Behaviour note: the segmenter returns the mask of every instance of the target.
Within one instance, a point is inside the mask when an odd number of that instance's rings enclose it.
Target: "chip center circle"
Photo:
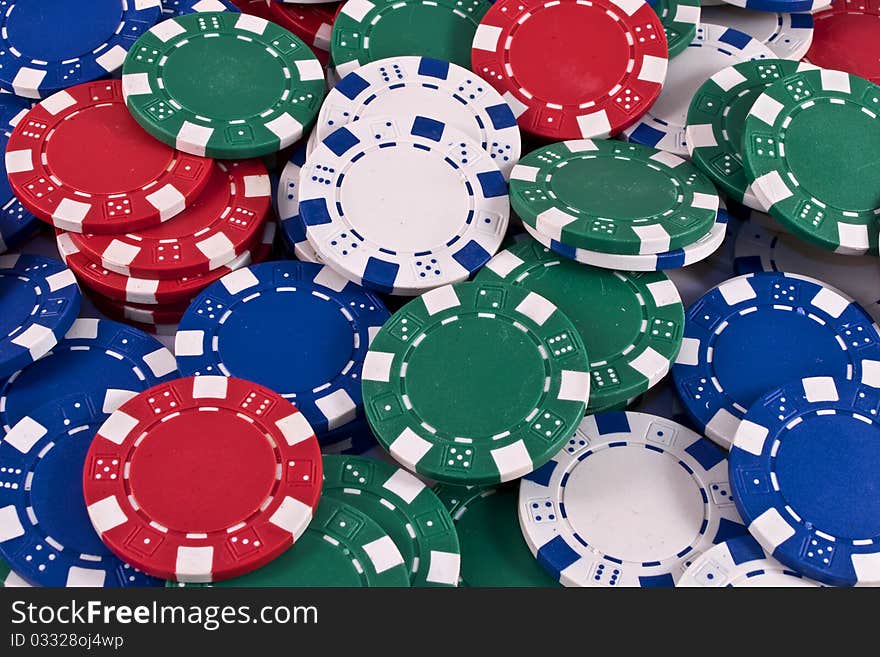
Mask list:
[[[161,73],[166,94],[190,112],[199,116],[212,118],[213,122],[255,119],[280,103],[290,83],[285,74],[283,60],[272,55],[266,46],[255,40],[245,40],[227,35],[210,37],[210,32],[203,35],[192,35],[185,45],[174,48],[169,52]],[[246,90],[241,88],[242,81],[248,81]],[[218,124],[217,129],[226,129]]]
[[[553,169],[550,179],[550,186],[557,198],[559,207],[577,208],[581,215],[610,218],[617,222],[633,222],[641,219],[658,217],[675,208],[682,191],[668,174],[647,165],[642,161],[624,156],[611,157],[586,157],[568,160],[566,165]]]
[[[424,339],[411,353],[407,363],[406,390],[415,412],[423,422],[437,428],[441,435],[448,437],[466,437],[492,444],[491,436],[516,429],[539,404],[543,394],[545,375],[544,363],[532,338],[514,326],[513,321],[501,321],[471,314],[460,316],[458,320],[427,331]]]
[[[176,532],[190,534],[220,532],[246,521],[259,513],[261,507],[272,494],[277,484],[278,465],[274,448],[259,425],[251,423],[229,411],[188,409],[146,429],[147,435],[131,454],[129,477],[130,491],[143,513],[149,520]]]
[[[45,159],[50,165],[52,174],[73,191],[97,195],[131,193],[161,179],[171,166],[175,156],[175,151],[147,134],[136,124],[122,101],[91,105],[69,116],[45,142]],[[83,161],[83,154],[88,154],[87,167]],[[120,154],[124,154],[124,165],[120,161]]]
[[[605,6],[573,2],[532,7],[533,12],[522,22],[511,29],[509,63],[517,84],[537,99],[567,106],[577,106],[591,101],[603,104],[613,89],[625,82],[631,72],[628,67],[634,53],[628,38],[638,43],[642,38],[652,40],[661,37],[653,33],[650,25],[640,26],[640,32],[633,34],[625,23],[614,19],[607,13]]]
[[[4,37],[21,55],[22,59],[55,62],[76,59],[87,55],[109,40],[119,28],[123,18],[122,10],[123,4],[120,0],[90,0],[86,3],[71,2],[67,0],[51,0],[25,1],[17,0],[4,26]],[[51,30],[51,38],[47,37],[46,30],[53,25],[58,26]],[[76,70],[76,65],[69,62],[67,66],[72,71]],[[8,11],[9,3],[5,3],[4,12]],[[60,29],[63,24],[68,29]]]
[[[822,101],[793,111],[784,135],[785,161],[805,193],[822,200],[822,203],[839,210],[873,213],[880,204],[880,161],[876,156],[880,149],[880,121],[877,116],[868,114],[860,104],[849,102],[843,103]],[[873,107],[875,113],[880,107]]]
[[[597,450],[582,461],[576,461],[563,490],[562,501],[573,530],[594,549],[610,557],[638,564],[676,559],[679,554],[698,540],[705,517],[705,507],[699,485],[674,455],[645,448],[643,444],[631,443]]]
[[[859,420],[849,415],[839,413],[834,415],[815,415],[796,425],[786,429],[775,457],[775,470],[781,495],[803,522],[810,523],[818,530],[842,539],[856,540],[863,539],[877,540],[880,536],[880,477],[875,466],[880,460],[880,425]]]
[[[398,141],[397,146],[390,148],[371,148],[345,172],[345,184],[340,187],[340,198],[344,212],[353,229],[371,243],[381,245],[384,250],[405,254],[441,250],[455,236],[464,232],[470,205],[465,178],[436,150],[425,151],[405,141]]]

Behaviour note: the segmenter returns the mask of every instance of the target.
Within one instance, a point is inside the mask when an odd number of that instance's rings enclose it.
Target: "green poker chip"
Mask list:
[[[627,272],[591,267],[560,256],[534,240],[529,239],[520,242],[497,254],[476,277],[476,282],[503,281],[536,292],[554,303],[574,324],[583,341],[590,359],[591,385],[588,414],[618,408],[657,383],[667,374],[681,347],[684,324],[684,308],[676,286],[663,272]]]
[[[692,164],[672,154],[643,145],[612,140],[577,140],[555,143],[538,149],[525,156],[513,170],[510,181],[510,201],[513,209],[523,222],[549,238],[571,247],[624,255],[650,255],[679,249],[697,241],[711,230],[718,212],[719,198],[712,182]]]
[[[491,6],[489,0],[439,0],[428,2],[417,0],[351,0],[344,4],[334,23],[331,39],[331,57],[340,78],[363,65],[381,59],[398,56],[415,55],[449,61],[470,70],[473,38],[481,19]]]
[[[771,85],[756,99],[745,120],[743,147],[746,171],[756,195],[769,209],[770,215],[796,235],[825,249],[849,255],[876,254],[878,247],[877,215],[880,210],[880,97],[880,87],[868,81],[841,71],[816,69],[801,71]]]
[[[322,495],[340,500],[358,509],[378,523],[397,545],[410,572],[411,586],[458,586],[460,556],[458,536],[449,513],[431,489],[410,473],[384,462],[363,457],[325,455],[323,460],[324,476]]]
[[[473,587],[560,587],[561,585],[542,568],[531,553],[522,536],[518,518],[518,487],[512,485],[487,488],[456,486],[440,484],[433,490],[453,516],[461,546],[461,577],[460,586]]]
[[[186,15],[162,21],[140,37],[129,51],[123,66],[123,93],[130,113],[144,129],[159,140],[190,154],[229,159],[241,159],[271,154],[297,142],[314,122],[325,94],[324,70],[308,46],[297,37],[275,24],[251,15],[228,12],[206,12]]]
[[[306,530],[288,550],[267,565],[240,577],[214,582],[206,586],[223,588],[314,587],[410,587],[410,577],[402,556],[393,541],[377,522],[354,506],[330,496],[323,496],[314,517]],[[167,582],[168,587],[184,586],[176,582]]]
[[[649,3],[659,17],[667,38],[668,54],[670,59],[684,51],[694,39],[696,35],[697,26],[700,22],[701,12],[700,0],[649,0]]]
[[[740,63],[721,70],[702,84],[694,95],[687,114],[686,140],[688,149],[694,163],[728,196],[755,210],[767,211],[755,196],[743,165],[742,152],[745,118],[757,98],[768,86],[801,70],[816,68],[811,65],[783,59],[760,59]]]
[[[571,436],[585,412],[591,386],[587,353],[576,327],[553,303],[536,293],[501,282],[482,281],[437,288],[406,304],[376,334],[365,360],[362,375],[362,387],[367,418],[380,443],[403,466],[440,482],[469,485],[491,484],[518,478],[545,464]]]

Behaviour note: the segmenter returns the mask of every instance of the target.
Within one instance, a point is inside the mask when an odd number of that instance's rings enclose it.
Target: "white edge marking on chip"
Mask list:
[[[186,199],[184,195],[171,184],[167,184],[146,196],[146,201],[159,211],[161,222],[167,221],[181,213],[186,207]]]
[[[737,448],[759,457],[764,448],[769,432],[767,428],[759,424],[746,420],[742,420],[739,425],[734,436],[733,445]]]
[[[822,89],[828,91],[836,91],[845,94],[851,94],[850,75],[846,72],[834,70],[820,69],[820,76]]]
[[[634,225],[632,229],[640,241],[640,255],[651,255],[662,252],[666,252],[670,250],[671,242],[671,237],[663,226],[658,224]]]
[[[563,146],[571,153],[593,152],[599,149],[595,141],[591,139],[578,139],[576,140],[569,140],[562,142]],[[537,178],[537,173],[539,173],[539,169],[535,168],[536,174],[533,180]]]
[[[294,445],[307,440],[316,435],[309,422],[301,412],[296,411],[276,422],[276,425],[284,437],[288,445]],[[290,410],[294,410],[292,406]]]
[[[451,308],[458,307],[461,303],[452,285],[446,285],[424,293],[421,297],[424,306],[429,315],[433,315]]]
[[[680,349],[675,361],[676,364],[691,366],[695,366],[699,364],[699,356],[700,342],[698,339],[685,337],[682,341]]]
[[[839,318],[851,304],[850,300],[833,290],[823,286],[814,297],[811,301],[812,304],[835,318]]]
[[[750,533],[763,539],[759,542],[772,547],[768,551],[772,553],[776,548],[795,534],[795,529],[788,523],[784,519],[776,508],[770,508],[752,521],[748,528]]]
[[[301,81],[324,80],[325,76],[324,68],[321,65],[317,59],[307,59],[305,60],[300,60],[296,62],[296,67],[299,73]]]
[[[223,376],[199,376],[192,379],[192,395],[194,399],[227,399],[228,395],[228,379]]]
[[[329,431],[342,426],[354,420],[357,414],[357,406],[345,389],[337,389],[330,394],[316,399],[314,403],[327,420]]]
[[[116,411],[109,416],[101,426],[98,431],[98,435],[111,442],[117,445],[121,445],[134,428],[138,425],[138,420],[122,411]]]
[[[735,278],[723,283],[718,286],[718,291],[728,306],[733,306],[739,303],[756,298],[757,296],[755,291],[751,284],[751,276],[744,278]]]
[[[71,198],[63,198],[56,207],[51,216],[52,222],[56,227],[73,232],[82,232],[82,224],[92,207],[89,203],[78,201]]]
[[[669,279],[654,282],[647,285],[648,290],[654,302],[658,307],[662,307],[679,304],[681,303],[681,297],[675,284]]]
[[[79,318],[73,322],[71,327],[65,335],[65,339],[84,339],[93,340],[97,337],[99,325],[99,320],[92,318]]]
[[[176,333],[174,347],[174,351],[177,357],[186,357],[201,356],[205,353],[204,346],[205,331],[201,330],[181,330]]]
[[[582,115],[578,115],[576,119],[580,133],[586,139],[595,137],[598,138],[604,138],[610,136],[612,129],[606,110],[601,109]]]
[[[486,267],[491,271],[503,279],[505,279],[516,269],[525,262],[509,250],[504,250],[497,254],[487,263]]]
[[[206,147],[214,132],[214,129],[206,126],[200,126],[188,121],[184,121],[178,132],[176,139],[176,149],[198,156],[205,156],[206,151]]]
[[[503,98],[514,113],[515,118],[519,118],[523,113],[529,109],[529,106],[521,101],[509,91],[508,91],[503,94]]]
[[[304,126],[291,115],[285,112],[265,124],[265,127],[278,138],[281,149],[285,148],[300,140],[303,134]]]
[[[2,440],[23,454],[27,454],[37,442],[48,433],[48,430],[41,424],[29,416],[25,416],[20,421],[16,423]]]
[[[874,388],[880,388],[880,361],[870,360],[862,360],[861,363],[862,370],[861,381],[864,384]]]
[[[87,507],[88,514],[96,531],[100,535],[110,530],[127,522],[128,518],[115,496],[111,495],[95,502]]]
[[[121,405],[136,396],[139,393],[131,390],[108,388],[105,392],[102,402],[102,411],[106,414],[111,414],[118,410]]]
[[[515,442],[500,448],[491,450],[490,452],[500,477],[501,481],[509,481],[523,476],[534,470],[534,464],[523,440],[519,440]]]
[[[588,372],[584,372],[571,370],[563,370],[561,373],[561,379],[559,392],[557,396],[558,400],[588,403],[590,388],[590,376]]]
[[[106,575],[105,571],[101,569],[94,569],[72,566],[68,571],[66,582],[66,586],[75,588],[80,587],[94,588],[103,587],[105,583]]]
[[[339,292],[343,290],[350,282],[330,267],[322,266],[320,270],[314,277],[313,282],[329,289]]]
[[[124,99],[130,96],[153,94],[149,77],[146,73],[134,73],[132,74],[126,74],[122,76],[122,86]]]
[[[779,172],[774,170],[757,178],[753,182],[753,188],[765,197],[769,208],[782,201],[791,197],[793,193],[785,182]]]
[[[710,79],[724,91],[728,91],[738,85],[746,82],[747,78],[733,66],[729,66],[712,75]]]
[[[642,66],[638,74],[638,79],[640,80],[662,84],[666,78],[667,72],[668,62],[667,58],[662,58],[647,55],[643,57]]]
[[[664,165],[670,168],[674,169],[684,164],[686,160],[674,154],[664,151],[657,151],[650,156],[649,159]]]
[[[236,21],[235,27],[238,29],[260,35],[264,33],[268,24],[268,20],[249,14],[241,13]]]
[[[472,48],[475,49],[493,52],[497,50],[498,44],[502,34],[502,27],[485,24],[479,24],[476,30],[472,43]]]
[[[536,218],[536,230],[549,238],[557,241],[561,241],[561,233],[564,228],[570,224],[576,221],[576,217],[556,207],[551,207],[546,210],[538,214]]]
[[[616,6],[628,16],[632,16],[633,14],[644,6],[644,2],[641,0],[611,0],[611,3]]]
[[[847,255],[862,255],[870,249],[869,233],[868,225],[861,225],[842,222],[837,222],[838,236],[838,241],[840,245],[834,252]]]
[[[213,579],[212,574],[214,555],[214,548],[210,546],[193,547],[185,546],[180,546],[177,551],[175,567],[175,571],[178,581],[193,583],[210,583]]]
[[[185,33],[185,29],[175,19],[171,19],[167,20],[163,20],[150,28],[149,32],[164,43],[172,39],[181,34]]]
[[[630,367],[639,373],[647,379],[649,383],[649,387],[653,387],[657,383],[665,376],[669,368],[669,360],[657,351],[651,348],[647,348],[629,363]]]
[[[22,67],[14,77],[12,83],[14,93],[18,96],[33,99],[39,99],[41,96],[39,89],[48,72],[28,67]]]
[[[710,210],[717,214],[719,207],[719,198],[717,194],[708,194],[696,192],[693,196],[691,207],[701,209]]]
[[[243,177],[244,185],[244,196],[247,198],[256,198],[269,197],[271,194],[271,182],[270,177],[266,174],[250,175]]]
[[[802,380],[802,384],[804,389],[806,399],[810,402],[835,402],[839,400],[839,394],[835,383],[833,377],[810,377]]]
[[[384,482],[382,487],[395,495],[401,499],[407,504],[411,504],[426,488],[425,484],[420,480],[408,472],[398,467],[392,476]]]
[[[361,22],[366,15],[376,6],[367,0],[350,0],[344,4],[342,12],[356,21]]]
[[[706,425],[706,435],[724,446],[729,446],[738,429],[741,420],[726,409],[720,408]]]
[[[430,551],[430,558],[429,567],[426,577],[426,581],[438,584],[444,584],[450,586],[456,586],[460,575],[460,554],[437,551]]]
[[[240,293],[258,285],[260,281],[252,271],[248,268],[243,268],[231,272],[220,279],[220,282],[230,295],[239,295]]]
[[[139,246],[134,244],[130,244],[114,238],[102,254],[102,260],[114,263],[119,263],[118,266],[128,267],[143,249]]]
[[[855,573],[858,584],[864,586],[876,586],[880,581],[880,554],[876,553],[857,553],[851,555],[853,569]]]
[[[96,63],[108,73],[112,73],[119,70],[122,66],[128,51],[118,45],[116,45],[111,48],[99,56],[95,58]]]
[[[693,25],[700,25],[701,10],[700,6],[679,4],[674,19],[674,23],[681,23]]]
[[[169,349],[162,347],[143,357],[143,361],[157,378],[160,378],[177,371],[177,365],[174,356]]]
[[[368,381],[389,382],[394,358],[394,354],[389,352],[369,351],[365,357],[362,369],[362,379]]]
[[[784,108],[783,104],[766,94],[761,94],[752,106],[748,115],[753,116],[764,123],[769,126],[773,126],[779,114]]]
[[[19,517],[16,507],[12,505],[0,508],[0,543],[2,543],[24,535],[24,528]]]
[[[281,503],[269,519],[269,522],[290,534],[295,539],[302,535],[312,519],[313,513],[311,507],[299,500],[289,496],[285,496]]]
[[[715,138],[714,127],[710,124],[695,124],[687,126],[686,131],[686,138],[688,146],[693,150],[698,148],[717,147],[718,144]]]
[[[54,94],[40,103],[40,107],[54,116],[62,112],[75,105],[77,101],[73,96],[66,91],[61,91]]]
[[[510,177],[511,180],[519,180],[527,182],[535,182],[540,171],[541,170],[537,167],[528,166],[520,164],[516,164],[512,170]]]
[[[400,434],[389,446],[390,453],[403,464],[415,467],[433,447],[432,443],[425,440],[409,428],[405,428]]]
[[[211,271],[219,267],[228,262],[235,254],[235,246],[227,236],[223,232],[219,232],[203,240],[196,242],[195,246],[209,261],[209,267]]]
[[[28,351],[31,359],[35,361],[45,355],[56,345],[58,341],[54,333],[47,327],[34,323],[10,341],[15,345]]]
[[[404,563],[402,555],[393,540],[388,536],[384,536],[376,540],[367,543],[362,546],[377,573],[382,573],[390,569],[401,565]]]
[[[33,171],[33,150],[19,150],[17,151],[8,151],[5,155],[5,163],[8,174],[24,173]]]
[[[531,292],[516,306],[515,311],[527,317],[540,326],[543,326],[550,317],[556,312],[557,308],[555,305],[544,297],[534,292]]]

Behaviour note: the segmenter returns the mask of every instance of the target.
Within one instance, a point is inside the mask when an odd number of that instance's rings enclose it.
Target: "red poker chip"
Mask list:
[[[317,438],[305,417],[288,401],[268,388],[240,379],[215,376],[201,376],[174,380],[154,387],[125,402],[100,428],[87,453],[83,475],[83,492],[90,520],[104,543],[124,561],[153,576],[184,582],[211,582],[247,574],[274,559],[290,547],[306,529],[317,506],[322,488],[322,459]]]
[[[158,306],[152,306],[114,300],[92,293],[89,298],[100,312],[109,318],[120,322],[133,324],[138,328],[145,326],[169,326],[178,324],[189,306],[188,302]]]
[[[253,242],[266,220],[271,204],[271,185],[265,166],[258,160],[215,162],[212,174],[206,187],[190,206],[172,220],[142,231],[121,235],[71,234],[71,238],[81,252],[111,271],[127,276],[161,279],[171,279],[210,272],[234,260]]]
[[[205,189],[213,169],[213,160],[180,152],[154,139],[134,121],[124,103],[120,80],[108,80],[82,84],[57,93],[36,105],[20,120],[9,139],[6,155],[6,167],[13,191],[25,207],[42,220],[66,231],[110,234],[143,229],[158,225],[181,213]]]
[[[270,257],[275,233],[275,222],[267,222],[260,241],[232,262],[206,274],[164,280],[129,277],[107,270],[78,250],[69,233],[59,231],[56,236],[59,253],[64,261],[74,274],[81,285],[95,293],[116,301],[149,305],[162,305],[188,303],[204,289],[230,272]]]
[[[269,13],[273,0],[231,0],[233,4],[237,7],[244,13],[257,16],[268,20],[270,18]]]
[[[302,39],[309,45],[323,51],[329,51],[331,34],[337,11],[344,3],[302,4],[282,2],[273,2],[269,9],[269,18]]]
[[[880,84],[880,2],[873,0],[868,1],[862,0],[835,0],[830,7],[813,15],[814,25],[812,44],[804,60],[823,68],[844,71],[866,79],[876,84]]]
[[[659,95],[666,76],[668,53],[664,29],[656,12],[645,2],[559,0],[555,2],[540,0],[498,0],[484,15],[474,37],[472,49],[472,70],[496,88],[510,104],[522,129],[535,135],[556,140],[607,137],[617,133],[633,124],[644,115]]]

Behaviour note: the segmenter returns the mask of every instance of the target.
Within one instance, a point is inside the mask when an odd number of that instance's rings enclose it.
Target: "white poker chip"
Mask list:
[[[630,587],[673,586],[688,565],[712,545],[746,533],[730,492],[725,454],[706,439],[676,422],[656,416],[631,412],[610,412],[586,417],[561,452],[548,463],[520,480],[519,513],[524,538],[540,564],[562,584],[573,587],[608,586]]]
[[[794,13],[772,12],[747,9],[731,5],[723,5],[703,8],[701,19],[709,23],[732,28],[749,35],[763,43],[773,51],[778,58],[798,61],[805,56],[812,42],[814,23],[812,13]]]

